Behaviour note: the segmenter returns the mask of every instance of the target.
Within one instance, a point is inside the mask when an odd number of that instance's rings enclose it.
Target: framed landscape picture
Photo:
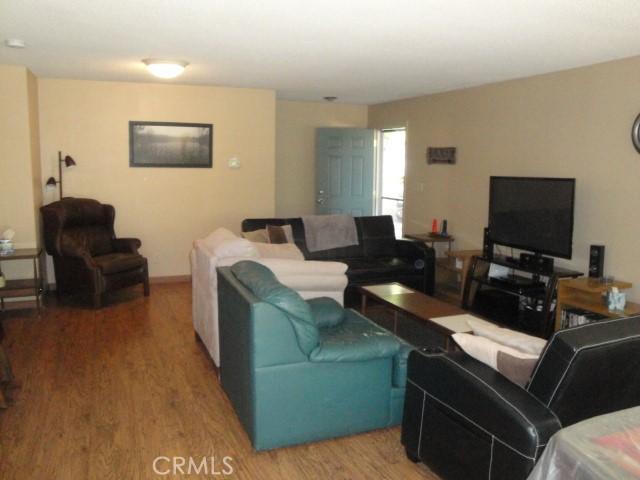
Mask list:
[[[213,136],[213,124],[159,122],[129,121],[130,167],[173,167],[196,168],[212,168]]]

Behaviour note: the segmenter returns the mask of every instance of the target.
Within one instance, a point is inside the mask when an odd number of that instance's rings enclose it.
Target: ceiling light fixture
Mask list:
[[[149,59],[143,59],[142,61],[153,75],[160,78],[169,79],[174,78],[182,74],[188,63],[184,61]]]
[[[15,38],[5,39],[5,45],[10,48],[11,48],[21,49],[26,47],[24,40]]]
[[[336,100],[337,100],[338,97],[334,96],[326,96],[322,98],[328,102],[332,102]]]

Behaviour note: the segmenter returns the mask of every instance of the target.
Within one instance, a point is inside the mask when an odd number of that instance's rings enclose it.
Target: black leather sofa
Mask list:
[[[461,352],[445,353],[430,353],[426,351],[415,351],[410,354],[402,431],[402,442],[410,459],[423,462],[445,480],[464,479],[517,480],[526,478],[552,435],[561,428],[594,416],[640,405],[640,316],[595,323],[557,332],[550,338],[525,389],[515,385],[493,369]]]
[[[348,265],[347,275],[349,283],[345,293],[345,304],[349,306],[356,305],[360,298],[356,290],[356,286],[396,281],[431,295],[434,290],[435,260],[434,250],[420,242],[396,239],[392,216],[376,216],[354,217],[358,233],[359,245],[342,248],[311,252],[306,248],[304,225],[301,218],[278,218],[244,219],[241,226],[242,232],[247,232],[262,229],[269,225],[291,225],[295,243],[300,248],[306,260],[327,260],[343,262]]]

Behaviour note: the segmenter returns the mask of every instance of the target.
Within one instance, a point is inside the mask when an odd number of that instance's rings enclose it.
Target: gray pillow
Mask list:
[[[516,357],[502,351],[498,351],[497,356],[497,370],[512,382],[522,387],[526,385],[530,378],[538,359],[525,359]]]

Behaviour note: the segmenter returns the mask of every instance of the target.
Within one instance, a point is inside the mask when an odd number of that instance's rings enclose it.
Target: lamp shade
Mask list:
[[[45,185],[48,188],[52,188],[56,187],[57,183],[58,183],[55,179],[54,177],[49,177]]]
[[[64,161],[65,165],[67,168],[72,167],[76,165],[76,163],[74,160],[71,156],[67,155],[66,157],[65,155]]]

